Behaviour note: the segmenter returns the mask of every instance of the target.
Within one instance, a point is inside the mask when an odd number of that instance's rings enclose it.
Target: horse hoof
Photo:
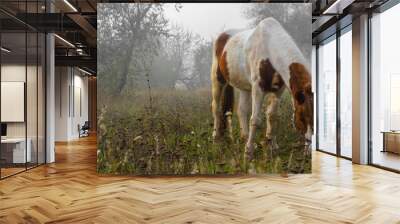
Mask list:
[[[222,139],[222,135],[219,133],[215,131],[214,131],[212,135],[213,140],[214,142],[218,142]]]

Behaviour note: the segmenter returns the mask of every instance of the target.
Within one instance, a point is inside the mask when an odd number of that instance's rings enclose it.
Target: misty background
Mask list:
[[[140,3],[104,3],[98,5],[98,76],[99,96],[131,95],[137,90],[151,88],[184,89],[195,89],[205,87],[210,87],[210,71],[212,56],[212,42],[222,31],[233,28],[251,28],[258,24],[263,18],[272,17],[278,20],[291,35],[305,56],[310,62],[311,45],[311,5],[302,3],[249,3],[245,4],[231,3],[218,3],[202,4],[188,3],[184,4]]]
[[[273,119],[276,124],[274,132],[277,138],[277,146],[272,150],[271,146],[265,144],[263,131],[258,131],[254,141],[257,146],[254,156],[254,166],[250,168],[244,158],[244,142],[240,137],[240,128],[236,115],[232,119],[232,140],[226,139],[218,143],[214,142],[212,136],[214,120],[211,111],[211,90],[210,75],[212,56],[213,40],[225,30],[235,28],[252,28],[265,18],[273,17],[279,21],[291,35],[307,58],[310,58],[311,44],[311,4],[272,4],[264,3],[232,4],[220,3],[206,4],[202,3],[174,4],[146,3],[98,3],[98,74],[97,78],[98,92],[98,143],[97,170],[101,173],[125,174],[232,174],[252,172],[259,173],[278,173],[282,172],[303,173],[311,173],[311,155],[303,153],[304,143],[301,136],[293,126],[293,112],[292,99],[288,90],[283,92],[278,110],[280,115]],[[262,125],[261,130],[266,128],[265,116],[262,116]]]

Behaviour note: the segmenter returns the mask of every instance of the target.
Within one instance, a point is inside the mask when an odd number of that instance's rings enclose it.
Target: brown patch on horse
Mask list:
[[[293,93],[297,93],[299,91],[305,90],[307,87],[311,89],[311,78],[309,73],[303,64],[297,63],[293,63],[289,66],[290,72],[290,87]]]
[[[226,82],[226,81],[221,71],[220,72],[220,68],[218,65],[217,72],[217,78],[218,82],[222,83],[220,84],[225,84]]]
[[[221,75],[225,81],[229,81],[229,74],[227,60],[227,53],[228,52],[224,51],[220,59],[219,60],[219,70]]]
[[[225,33],[220,34],[216,41],[216,49],[215,47],[216,52],[215,52],[218,59],[219,59],[227,42],[231,36],[231,35],[228,34],[224,32]]]
[[[284,84],[284,83],[281,77],[274,68],[270,62],[269,59],[264,60],[266,59],[260,61],[259,67],[260,81],[259,85],[262,90],[266,92],[274,92],[279,90]]]
[[[222,83],[227,83],[225,82],[229,80],[229,72],[228,72],[226,56],[227,52],[225,51],[224,53],[224,48],[231,35],[230,35],[226,33],[221,33],[223,34],[220,34],[216,41],[215,46],[215,53],[218,61],[217,76],[217,80]]]
[[[295,109],[295,124],[298,130],[304,133],[307,131],[307,125],[313,126],[313,95],[311,87],[311,76],[306,68],[303,64],[299,63],[293,63],[289,66],[290,74],[290,88],[294,99]]]
[[[275,74],[274,72],[274,76],[272,80],[271,90],[274,92],[274,91],[278,91],[279,90],[283,87],[284,83],[284,82],[281,76],[276,72]]]

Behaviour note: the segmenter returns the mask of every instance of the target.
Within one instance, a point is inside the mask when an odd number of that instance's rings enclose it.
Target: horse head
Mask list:
[[[294,114],[294,123],[296,128],[300,133],[304,135],[307,144],[310,144],[313,132],[313,95],[311,83],[311,76],[309,71],[303,64],[299,63],[293,63],[289,66],[290,74],[290,87],[293,98]]]

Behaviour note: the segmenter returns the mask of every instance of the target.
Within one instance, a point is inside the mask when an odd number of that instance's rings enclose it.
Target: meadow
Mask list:
[[[212,135],[213,123],[210,105],[211,97],[209,90],[204,89],[192,90],[166,90],[160,89],[152,92],[150,99],[147,91],[133,92],[130,96],[101,98],[101,105],[106,105],[99,109],[98,164],[97,168],[99,173],[146,175],[194,175],[264,173],[311,173],[311,156],[304,154],[301,145],[301,138],[292,125],[292,109],[290,96],[286,91],[282,98],[275,121],[275,129],[278,147],[271,147],[265,143],[265,116],[263,120],[263,125],[257,133],[254,163],[249,164],[243,160],[244,143],[239,136],[239,125],[236,116],[233,116],[233,128],[234,140],[227,139],[219,143],[213,143]]]

